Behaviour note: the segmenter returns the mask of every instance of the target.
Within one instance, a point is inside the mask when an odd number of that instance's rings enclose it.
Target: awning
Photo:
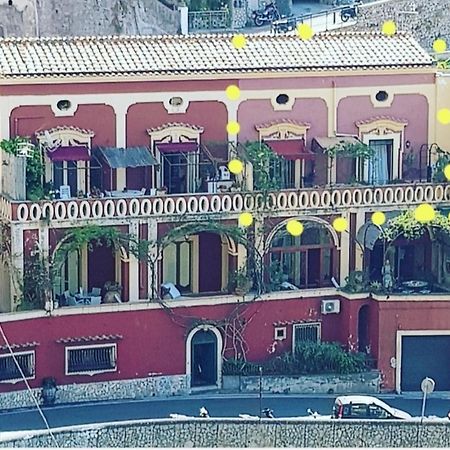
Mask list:
[[[403,212],[401,211],[389,211],[385,212],[386,222],[381,227],[373,224],[370,220],[362,225],[358,231],[356,238],[358,242],[366,248],[373,250],[374,246],[380,235],[382,231],[388,224],[389,220],[394,218]]]
[[[315,137],[312,142],[315,143],[323,150],[330,148],[338,144],[353,144],[361,142],[357,137],[353,136],[345,136],[339,137]]]
[[[84,146],[61,146],[51,151],[47,150],[47,154],[51,161],[90,161],[90,152],[88,147]]]
[[[297,139],[295,140],[265,140],[264,143],[268,145],[277,155],[281,156],[286,159],[290,160],[305,159],[314,159],[315,154],[305,148],[305,144],[303,139]]]
[[[157,143],[156,146],[161,153],[185,153],[194,152],[198,150],[198,142],[179,142],[177,143]]]
[[[151,153],[148,147],[131,147],[127,148],[109,147],[97,147],[94,152],[104,159],[110,167],[114,169],[119,168],[128,168],[154,166],[159,164]]]

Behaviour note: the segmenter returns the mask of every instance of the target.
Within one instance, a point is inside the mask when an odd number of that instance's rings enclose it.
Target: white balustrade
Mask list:
[[[161,216],[211,214],[238,214],[243,211],[252,211],[266,207],[270,210],[290,213],[322,210],[326,211],[352,208],[406,206],[425,202],[433,204],[441,202],[450,202],[450,184],[427,184],[418,185],[359,187],[353,188],[346,186],[282,191],[270,193],[267,199],[260,193],[243,193],[239,192],[209,195],[197,194],[178,196],[158,196],[123,199],[107,199],[58,201],[30,202],[11,202],[4,198],[0,198],[0,216],[4,219],[22,222],[34,222],[45,219],[51,221],[67,221],[94,219],[107,219],[131,217]]]

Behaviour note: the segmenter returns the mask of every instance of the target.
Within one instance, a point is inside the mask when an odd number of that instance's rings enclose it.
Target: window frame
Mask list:
[[[87,375],[89,376],[97,374],[106,373],[117,372],[118,368],[117,359],[118,361],[117,343],[107,343],[103,344],[88,345],[76,346],[65,346],[65,375],[68,376]],[[115,364],[113,369],[104,369],[80,371],[74,372],[69,372],[69,351],[79,350],[96,349],[103,348],[105,347],[112,347],[113,351],[114,362]]]
[[[31,359],[32,375],[30,376],[25,376],[25,380],[32,380],[36,378],[36,361],[35,350],[28,350],[30,351],[12,352],[15,357],[23,355],[29,355]],[[12,383],[14,384],[24,380],[21,376],[18,378],[0,380],[0,383]],[[15,363],[11,353],[0,354],[0,359],[5,359],[9,357],[13,362],[14,366]]]
[[[302,328],[315,327],[317,330],[317,339],[316,341],[312,341],[306,340],[300,342],[312,342],[319,343],[321,342],[322,332],[322,322],[318,321],[313,321],[315,322],[305,322],[297,323],[293,324],[292,333],[292,352],[296,353],[295,352],[296,345],[296,330]]]

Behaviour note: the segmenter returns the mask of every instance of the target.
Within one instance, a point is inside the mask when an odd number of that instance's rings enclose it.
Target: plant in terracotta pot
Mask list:
[[[242,267],[231,272],[229,280],[229,290],[234,293],[238,295],[244,295],[249,292],[252,286],[252,281],[249,275],[246,267]]]

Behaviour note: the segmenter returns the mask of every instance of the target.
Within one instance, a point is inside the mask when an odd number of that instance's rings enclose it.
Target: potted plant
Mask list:
[[[246,266],[235,270],[231,272],[229,282],[229,290],[234,293],[238,295],[244,295],[249,292],[252,286],[252,281],[248,274]]]

